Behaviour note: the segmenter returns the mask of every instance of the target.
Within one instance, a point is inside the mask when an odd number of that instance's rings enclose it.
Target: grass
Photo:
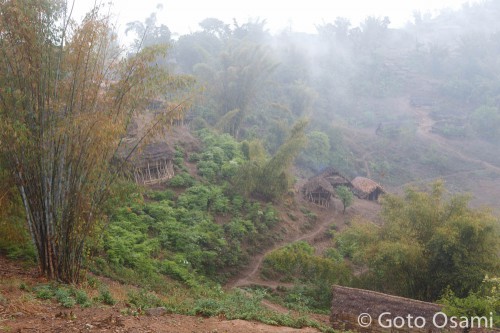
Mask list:
[[[89,297],[86,290],[77,288],[73,286],[54,284],[42,284],[36,285],[31,288],[23,283],[20,288],[22,290],[32,294],[38,299],[43,300],[55,300],[62,306],[66,308],[72,308],[77,305],[83,308],[91,307],[95,302],[100,303],[98,302],[108,305],[114,305],[116,301],[107,287],[100,284],[99,293],[93,300]]]
[[[172,313],[184,315],[209,317],[216,316],[224,316],[227,320],[238,319],[256,321],[271,325],[284,326],[299,328],[307,326],[316,328],[324,332],[334,332],[329,327],[309,318],[307,313],[294,314],[277,312],[269,309],[261,303],[266,296],[266,292],[259,290],[250,292],[239,290],[225,292],[218,286],[200,290],[185,288],[169,288],[167,293],[159,293],[151,291],[146,288],[131,288],[126,285],[113,285],[112,289],[102,282],[97,283],[93,280],[91,284],[98,288],[98,295],[92,299],[88,296],[87,291],[70,286],[53,284],[41,284],[24,288],[25,295],[43,300],[55,300],[63,307],[72,308],[78,305],[82,307],[96,306],[99,302],[106,305],[114,305],[118,303],[128,305],[121,312],[125,315],[142,315],[148,308],[164,307],[168,313]],[[126,289],[126,296],[123,300],[114,298],[118,294],[124,294]],[[0,300],[4,297],[0,293]]]
[[[201,299],[197,301],[193,310],[193,315],[199,315],[207,317],[218,316],[222,315],[229,320],[237,319],[254,321],[258,321],[268,325],[294,327],[292,328],[313,327],[325,332],[335,332],[330,327],[311,319],[305,314],[280,313],[269,309],[261,303],[267,293],[259,290],[255,291],[251,294],[238,289],[226,294],[222,298],[218,299],[211,298]]]

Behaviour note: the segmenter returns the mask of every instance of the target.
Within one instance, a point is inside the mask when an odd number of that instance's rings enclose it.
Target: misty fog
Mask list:
[[[311,121],[308,129],[309,149],[297,162],[306,177],[329,165],[350,176],[369,176],[397,192],[406,185],[425,183],[442,177],[453,192],[472,192],[477,203],[495,205],[500,197],[497,189],[500,184],[500,64],[498,60],[500,49],[500,4],[492,0],[481,4],[465,5],[459,10],[445,10],[435,17],[415,12],[413,21],[403,28],[393,29],[390,17],[368,17],[358,26],[353,26],[347,18],[338,17],[329,22],[318,22],[316,34],[308,34],[286,30],[277,34],[269,33],[266,20],[259,19],[242,22],[224,22],[216,18],[207,18],[199,23],[199,31],[173,38],[167,26],[157,22],[154,14],[144,21],[129,25],[129,34],[135,29],[138,37],[146,31],[142,45],[169,41],[172,45],[168,59],[163,63],[173,71],[194,76],[204,93],[189,114],[194,127],[208,124],[229,132],[241,139],[262,138],[268,151],[273,152],[283,141],[285,133],[297,117],[308,117]],[[219,123],[231,110],[240,110],[236,131]]]

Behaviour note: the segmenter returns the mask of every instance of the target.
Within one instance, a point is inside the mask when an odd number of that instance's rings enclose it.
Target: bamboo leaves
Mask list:
[[[108,17],[101,15],[98,8],[94,8],[79,25],[66,17],[64,4],[49,0],[5,0],[0,7],[0,141],[0,152],[9,169],[13,173],[25,207],[28,226],[37,249],[40,268],[48,277],[66,282],[79,282],[85,240],[92,232],[108,194],[109,185],[117,177],[111,163],[134,111],[145,107],[145,103],[186,81],[173,78],[164,70],[154,65],[158,55],[167,51],[165,45],[141,49],[136,55],[125,58],[116,46]],[[174,107],[162,116],[163,124],[181,116],[184,108]]]

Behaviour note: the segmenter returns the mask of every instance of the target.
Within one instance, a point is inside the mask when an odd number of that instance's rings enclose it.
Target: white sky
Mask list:
[[[231,24],[234,17],[240,24],[245,22],[250,18],[266,19],[267,23],[266,27],[272,32],[277,32],[286,27],[291,27],[293,31],[315,32],[315,25],[325,22],[333,22],[335,18],[339,16],[349,18],[353,26],[357,26],[366,16],[389,16],[391,23],[390,27],[400,27],[413,17],[412,12],[417,9],[423,13],[429,12],[433,14],[444,8],[459,9],[465,2],[474,3],[480,0],[334,0],[307,0],[303,1],[283,0],[249,0],[243,1],[230,0],[112,0],[119,32],[123,31],[127,22],[138,20],[142,21],[161,4],[164,8],[158,12],[158,22],[167,25],[173,33],[185,34],[199,29],[198,23],[202,20],[209,17],[214,17]],[[75,10],[76,18],[80,17],[94,4],[94,0],[75,0]]]

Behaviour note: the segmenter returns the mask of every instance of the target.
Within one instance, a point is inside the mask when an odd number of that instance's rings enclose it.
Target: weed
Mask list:
[[[67,308],[72,308],[76,303],[75,299],[73,297],[72,298],[69,290],[63,287],[59,287],[54,293],[54,295],[57,301],[63,306]]]
[[[222,313],[223,312],[223,308],[221,303],[217,300],[213,299],[202,299],[197,301],[193,311],[196,315],[200,315],[205,317],[209,317],[218,315]]]
[[[138,309],[144,310],[145,309],[163,306],[164,303],[155,293],[149,292],[143,289],[138,290],[140,291],[131,291],[127,294],[128,298],[128,302],[133,305]]]
[[[36,297],[40,299],[52,299],[54,296],[54,292],[53,288],[49,285],[42,285],[34,288],[35,294]]]
[[[4,305],[3,306],[7,305],[8,301],[7,298],[0,293],[0,305]]]
[[[100,281],[96,278],[93,276],[88,276],[87,279],[87,285],[91,288],[96,288],[100,286]]]
[[[75,290],[74,292],[74,296],[77,304],[78,304],[82,307],[86,308],[91,306],[92,304],[91,300],[88,296],[84,290]]]
[[[107,305],[112,305],[116,304],[116,301],[113,297],[111,293],[107,287],[101,287],[99,290],[99,295],[97,299],[99,301]]]

